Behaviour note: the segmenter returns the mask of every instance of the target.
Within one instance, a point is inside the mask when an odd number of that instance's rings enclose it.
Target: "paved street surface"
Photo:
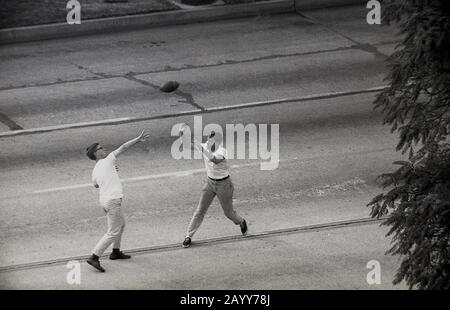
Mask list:
[[[382,255],[380,249],[389,245],[377,225],[368,225],[311,232],[277,235],[264,238],[250,238],[224,242],[209,243],[187,249],[180,248],[139,254],[126,261],[115,261],[105,260],[104,265],[108,272],[98,273],[85,263],[81,264],[80,284],[67,284],[66,277],[70,269],[64,264],[47,267],[9,272],[4,272],[1,288],[46,289],[179,289],[187,290],[196,289],[222,289],[243,290],[248,289],[269,290],[274,288],[287,290],[296,289],[405,289],[404,285],[392,286],[392,276],[399,261],[395,258]],[[369,285],[366,279],[370,270],[366,266],[370,260],[378,260],[381,268],[381,283]]]
[[[242,289],[405,288],[390,284],[399,261],[383,254],[389,247],[385,229],[372,224],[316,231],[274,234],[264,238],[258,234],[282,229],[369,217],[368,201],[381,191],[376,182],[376,176],[392,169],[392,162],[403,157],[395,151],[396,137],[381,125],[381,116],[371,105],[377,93],[363,91],[384,85],[383,79],[387,71],[384,61],[399,41],[394,28],[366,25],[366,9],[362,6],[304,12],[305,16],[285,14],[152,29],[104,35],[0,46],[0,132],[99,121],[113,122],[132,117],[157,117],[147,121],[71,129],[7,137],[0,134],[0,234],[0,268],[9,269],[14,265],[88,255],[106,228],[106,221],[97,201],[97,191],[89,183],[94,163],[84,155],[85,148],[93,142],[101,142],[109,151],[138,134],[141,128],[147,128],[151,137],[118,159],[119,172],[124,181],[124,209],[127,215],[127,226],[123,241],[124,250],[181,243],[191,216],[196,206],[205,177],[202,160],[176,160],[171,157],[171,147],[176,138],[170,135],[172,125],[183,122],[193,126],[193,115],[176,116],[186,110],[203,116],[203,124],[279,124],[279,168],[272,171],[260,170],[260,159],[231,160],[236,210],[248,220],[251,239],[232,238],[225,242],[209,242],[187,249],[143,251],[127,262],[105,262],[107,273],[99,274],[83,263],[81,288],[122,288],[177,289],[200,288]],[[0,270],[0,287],[5,288],[73,288],[64,281],[68,269],[62,263],[28,269]],[[219,204],[215,200],[193,241],[239,235],[239,228],[224,217]],[[366,282],[367,262],[373,258],[381,262],[383,284],[370,286]],[[157,88],[168,79],[180,82],[179,90],[171,94],[162,93]],[[270,100],[324,95],[328,98],[315,100],[295,100],[269,105]],[[237,108],[239,104],[261,102],[252,108]]]

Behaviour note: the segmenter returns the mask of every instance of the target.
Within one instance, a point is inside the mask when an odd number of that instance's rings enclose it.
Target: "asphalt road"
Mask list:
[[[296,14],[277,15],[153,29],[105,35],[0,46],[0,121],[0,131],[9,132],[13,129],[29,129],[60,125],[138,117],[173,116],[137,122],[62,130],[0,138],[0,198],[1,267],[88,254],[106,228],[104,216],[97,202],[97,192],[89,183],[93,163],[83,153],[91,142],[100,142],[110,150],[136,135],[141,128],[147,128],[151,137],[118,159],[120,176],[124,179],[124,208],[127,215],[127,227],[123,242],[124,249],[148,247],[182,242],[191,215],[197,203],[205,177],[202,160],[175,160],[169,151],[176,138],[170,135],[172,126],[181,122],[193,125],[194,115],[176,115],[186,111],[202,115],[203,125],[217,124],[225,128],[226,124],[279,124],[279,167],[271,171],[260,170],[260,159],[231,160],[236,210],[248,220],[250,234],[293,227],[369,217],[369,209],[365,206],[380,190],[375,180],[377,175],[392,169],[391,162],[402,157],[394,151],[396,139],[381,123],[381,115],[372,108],[375,93],[357,93],[366,89],[382,86],[386,71],[385,60],[398,41],[393,28],[366,25],[364,6],[306,12],[307,18]],[[268,269],[258,268],[251,272],[258,280],[250,288],[330,288],[330,283],[305,269],[300,283],[296,275],[289,277],[275,249],[266,253]],[[372,227],[368,230],[347,227],[348,240],[358,239],[364,233],[378,236],[369,248],[358,241],[346,243],[356,251],[338,257],[345,260],[348,268],[353,260],[361,262],[375,253],[382,258],[389,245],[382,229]],[[218,203],[214,202],[194,240],[239,235],[239,228],[224,217]],[[129,287],[158,288],[184,288],[189,284],[173,275],[167,278],[161,273],[161,282],[149,283],[138,280]],[[13,280],[24,277],[24,270],[0,273],[3,287],[33,287],[40,284]],[[169,94],[159,93],[158,86],[169,80],[177,80],[181,84],[179,91]],[[269,104],[270,100],[319,96],[328,93],[328,99],[306,100]],[[210,285],[219,288],[245,288],[244,284],[236,285],[232,277]],[[250,248],[256,251],[267,251],[266,239],[251,241]],[[303,242],[291,234],[283,243],[283,250]],[[397,262],[386,256],[388,277],[392,278]],[[196,283],[203,283],[205,273],[183,274]],[[163,260],[174,254],[180,260],[189,252],[176,251],[160,255]],[[350,276],[343,288],[364,288]],[[57,280],[49,276],[44,287],[53,288]],[[256,107],[239,108],[237,104],[260,102]],[[292,256],[288,265],[295,269],[296,261]],[[318,258],[316,268],[327,263]],[[210,257],[203,264],[213,264],[215,259]],[[227,251],[220,246],[211,253]],[[232,248],[239,252],[244,242]],[[100,287],[110,287],[104,282],[100,281]],[[342,91],[356,94],[343,96]],[[306,248],[315,242],[305,242]]]
[[[376,224],[289,234],[284,233],[265,237],[245,238],[229,241],[217,241],[186,249],[178,248],[162,251],[149,251],[135,254],[129,261],[115,261],[105,260],[103,264],[107,270],[105,273],[93,272],[91,267],[84,263],[79,264],[80,272],[79,283],[69,284],[66,280],[69,273],[77,264],[76,260],[68,264],[58,264],[44,267],[3,272],[0,288],[7,289],[49,289],[53,290],[70,289],[119,289],[123,290],[136,289],[156,289],[188,290],[195,295],[191,290],[204,289],[232,290],[313,289],[360,289],[365,290],[390,289],[405,289],[404,285],[392,286],[392,276],[399,262],[398,258],[384,255],[378,251],[380,247],[390,245],[384,236],[386,229],[380,230]],[[380,284],[368,284],[367,277],[373,267],[368,268],[368,262],[378,262],[380,267]]]

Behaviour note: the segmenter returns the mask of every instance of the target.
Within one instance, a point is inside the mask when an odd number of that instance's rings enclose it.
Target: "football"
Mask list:
[[[165,83],[159,88],[161,92],[169,93],[174,91],[179,88],[179,83],[175,81],[169,81]]]

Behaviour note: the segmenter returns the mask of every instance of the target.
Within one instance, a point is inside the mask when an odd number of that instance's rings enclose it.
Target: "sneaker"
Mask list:
[[[247,224],[245,219],[240,225],[241,231],[242,234],[245,235],[246,235],[248,229]]]
[[[117,250],[119,251],[112,250],[114,251],[110,254],[109,259],[113,260],[120,259],[129,259],[132,257],[129,255],[127,255],[123,253],[124,252]]]
[[[190,237],[186,237],[183,242],[182,244],[184,248],[186,248],[190,246],[191,244],[191,239]]]
[[[91,257],[88,258],[87,263],[95,268],[101,272],[105,272],[105,269],[101,266],[98,258],[95,258],[91,256]]]

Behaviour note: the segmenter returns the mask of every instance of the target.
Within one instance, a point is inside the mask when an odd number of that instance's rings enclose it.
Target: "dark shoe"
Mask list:
[[[191,239],[190,237],[186,237],[182,244],[184,248],[186,248],[190,246],[191,244]]]
[[[105,272],[105,269],[102,267],[101,266],[98,258],[92,256],[88,258],[87,263],[95,268],[101,272]]]
[[[122,252],[123,251],[113,249],[113,252],[110,254],[109,259],[113,260],[120,259],[129,259],[132,257],[129,255],[127,255]]]
[[[248,229],[246,221],[245,220],[240,224],[241,232],[244,235],[246,235]]]

